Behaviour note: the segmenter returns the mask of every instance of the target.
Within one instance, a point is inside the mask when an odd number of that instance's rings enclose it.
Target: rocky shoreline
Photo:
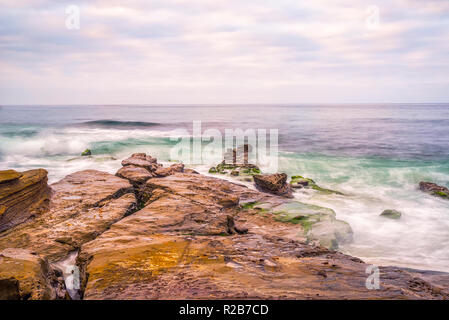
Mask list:
[[[336,251],[340,242],[351,241],[352,231],[348,224],[337,219],[333,210],[296,201],[291,196],[292,188],[309,188],[322,192],[339,192],[318,187],[313,180],[298,175],[289,183],[284,175],[262,175],[256,166],[232,163],[211,168],[213,174],[229,174],[244,180],[253,176],[258,190],[251,189],[241,184],[200,174],[178,163],[165,168],[150,156],[140,153],[122,161],[123,167],[114,175],[94,170],[76,172],[48,187],[45,170],[20,173],[10,171],[0,176],[0,299],[70,299],[76,297],[67,290],[61,265],[70,257],[80,272],[80,285],[76,294],[83,299],[449,299],[449,274],[394,267],[380,267],[380,288],[369,290],[366,286],[368,264],[359,259]],[[430,191],[438,195],[447,191],[430,186]]]

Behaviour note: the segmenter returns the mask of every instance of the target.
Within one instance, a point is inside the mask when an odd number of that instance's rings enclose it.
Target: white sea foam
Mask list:
[[[322,186],[343,192],[347,196],[331,195],[321,195],[315,192],[299,192],[295,194],[299,200],[335,209],[338,218],[349,222],[354,232],[354,241],[342,247],[343,251],[363,259],[368,262],[381,265],[393,265],[434,270],[449,271],[449,202],[426,194],[418,190],[418,184],[420,180],[431,177],[432,180],[449,179],[447,174],[426,169],[409,167],[376,167],[377,162],[360,167],[360,159],[334,159],[335,161],[320,159],[302,159],[296,162],[291,162],[285,169],[291,174],[299,174],[313,178]],[[399,220],[391,220],[379,216],[384,209],[396,209],[404,213]]]

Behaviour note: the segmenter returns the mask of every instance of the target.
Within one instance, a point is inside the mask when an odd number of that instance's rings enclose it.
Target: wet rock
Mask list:
[[[25,221],[31,217],[40,215],[48,209],[48,205],[50,194],[50,189],[47,184],[47,171],[40,169],[20,173],[13,171],[8,171],[2,174],[4,178],[0,184],[0,233]]]
[[[90,149],[86,149],[85,151],[81,153],[81,156],[88,156],[92,155],[92,153]]]
[[[237,180],[248,182],[252,182],[253,180],[252,176],[261,174],[261,171],[257,165],[249,163],[249,155],[252,149],[250,145],[246,144],[237,148],[229,150],[225,154],[224,159],[221,163],[216,166],[209,169],[209,173],[214,174],[227,175],[232,177]]]
[[[430,182],[420,182],[419,185],[420,190],[427,193],[431,194],[431,195],[445,199],[449,199],[449,189],[445,187],[437,185],[437,184]]]
[[[292,188],[299,189],[305,188],[307,189],[311,189],[327,194],[333,194],[344,195],[341,192],[329,189],[323,188],[317,185],[315,181],[312,179],[297,175],[291,177],[291,179],[290,184]]]
[[[293,176],[292,175],[290,185],[291,183],[292,188],[303,188],[309,186],[309,184],[311,184],[315,182],[311,179],[302,177],[303,176]]]
[[[391,219],[400,219],[401,215],[403,215],[399,211],[391,209],[386,209],[388,210],[384,210],[380,215],[380,216]]]
[[[209,173],[214,174],[226,175],[231,176],[237,180],[246,181],[250,182],[253,181],[252,176],[261,174],[261,170],[255,165],[249,164],[239,165],[241,164],[229,164],[224,161],[215,167],[209,168]]]
[[[33,253],[28,250],[13,248],[8,248],[0,251],[0,300],[9,299],[7,300],[28,299],[34,300],[41,299],[64,299],[66,295],[64,282],[57,278],[57,272],[50,266],[46,260]]]
[[[272,206],[268,204],[258,204],[254,206],[255,209],[260,208],[274,215],[274,219],[285,223],[297,224],[302,226],[302,232],[308,242],[318,242],[320,245],[333,250],[337,250],[340,244],[352,242],[353,232],[349,224],[344,221],[336,219],[336,214],[332,209],[304,203],[297,201],[289,201],[276,206]]]
[[[287,177],[285,173],[266,175],[255,175],[253,176],[256,187],[260,190],[284,197],[291,198],[293,197],[292,192],[290,185],[286,183]]]

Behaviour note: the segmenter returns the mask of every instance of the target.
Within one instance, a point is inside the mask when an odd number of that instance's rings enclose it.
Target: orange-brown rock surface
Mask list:
[[[289,198],[293,198],[291,187],[287,182],[287,175],[284,173],[275,173],[277,174],[255,175],[253,177],[254,181],[257,188],[262,191]]]
[[[307,245],[301,231],[301,225],[276,219],[271,212],[249,208],[245,204],[258,202],[277,205],[288,200],[258,192],[230,182],[200,175],[179,173],[163,178],[152,178],[147,181],[147,189],[151,194],[144,208],[114,224],[110,229],[94,240],[82,246],[78,261],[83,268],[84,299],[231,299],[250,298],[273,299],[314,299],[318,298],[351,299],[431,299],[447,298],[447,291],[398,268],[381,268],[381,286],[379,290],[368,290],[365,285],[367,264],[358,259],[318,246]]]
[[[6,300],[29,299],[35,300],[48,299],[63,299],[67,297],[63,280],[59,272],[50,265],[47,260],[40,257],[37,254],[25,249],[9,248],[0,251],[0,300]]]
[[[152,177],[134,187],[127,180],[94,170],[73,173],[52,186],[53,192],[49,211],[0,235],[0,251],[9,252],[8,258],[20,264],[21,254],[16,248],[27,250],[27,255],[34,254],[51,266],[76,250],[80,250],[76,262],[81,272],[81,296],[85,299],[361,299],[448,299],[449,274],[431,274],[419,271],[393,267],[380,267],[380,288],[371,290],[366,287],[368,265],[361,260],[324,247],[320,244],[333,248],[334,242],[349,241],[352,234],[349,225],[337,220],[332,210],[249,189],[245,186],[228,181],[189,172],[172,170],[164,177]],[[15,293],[42,278],[35,274],[26,282],[0,259],[0,295],[7,291],[11,297],[24,297]],[[61,294],[41,294],[36,291],[34,298],[61,298]],[[141,162],[143,168],[151,173],[157,169]],[[139,160],[151,163],[142,153]],[[137,163],[132,159],[133,164],[125,162],[125,168]],[[138,197],[136,202],[135,194],[146,195]]]
[[[132,186],[127,180],[121,179],[110,174],[94,170],[87,170],[72,174],[51,186],[53,193],[48,211],[33,219],[8,230],[0,234],[0,250],[4,248],[22,248],[31,250],[38,253],[42,257],[54,261],[65,257],[69,252],[77,249],[84,243],[93,239],[110,227],[110,225],[122,218],[136,206],[136,202]]]
[[[48,209],[48,205],[50,194],[50,190],[47,185],[47,171],[42,169],[26,171],[22,173],[12,170],[0,171],[0,232],[1,232],[21,223],[33,216],[39,215]]]

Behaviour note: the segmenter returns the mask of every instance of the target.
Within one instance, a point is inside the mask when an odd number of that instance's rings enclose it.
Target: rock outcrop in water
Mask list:
[[[296,175],[291,177],[291,179],[290,184],[292,188],[297,189],[303,189],[301,188],[312,189],[318,191],[322,193],[343,195],[341,192],[329,189],[323,188],[317,185],[315,181],[312,179],[303,177],[303,176]]]
[[[424,192],[428,193],[434,196],[449,200],[449,189],[445,187],[437,185],[437,184],[429,182],[420,182],[419,185],[420,190]]]
[[[253,182],[253,176],[261,174],[261,171],[257,165],[249,163],[249,154],[252,149],[251,145],[245,144],[245,145],[232,149],[225,153],[224,159],[221,163],[216,166],[209,169],[209,173],[214,174],[226,175],[231,176],[236,180],[248,182]]]
[[[292,191],[290,186],[287,182],[287,175],[284,173],[276,173],[278,174],[260,175],[255,175],[253,176],[255,184],[258,189],[262,191],[267,192],[284,197],[289,198],[293,198]]]
[[[87,149],[81,153],[81,156],[88,156],[92,155],[92,153],[90,149]]]
[[[31,217],[40,215],[48,209],[48,204],[50,196],[50,190],[47,185],[47,171],[42,169],[26,171],[22,173],[12,170],[0,171],[0,232],[4,231],[27,220]]]
[[[162,167],[141,155],[139,160],[124,161],[124,167],[131,166],[145,168],[153,177],[136,179],[135,174],[123,174],[126,179],[93,170],[77,172],[52,185],[53,193],[48,211],[0,234],[0,298],[45,299],[65,298],[64,285],[55,266],[72,252],[79,251],[76,263],[81,272],[81,296],[85,299],[359,299],[449,299],[448,288],[440,284],[448,282],[448,274],[429,275],[418,271],[392,267],[380,268],[380,289],[372,290],[366,289],[367,265],[359,259],[325,248],[316,242],[350,241],[350,226],[336,219],[332,210],[253,190],[239,184],[195,173],[176,165],[167,177],[152,175]]]
[[[380,216],[391,219],[400,219],[402,215],[402,213],[396,210],[392,209],[386,209],[388,210],[384,210],[380,215]]]

